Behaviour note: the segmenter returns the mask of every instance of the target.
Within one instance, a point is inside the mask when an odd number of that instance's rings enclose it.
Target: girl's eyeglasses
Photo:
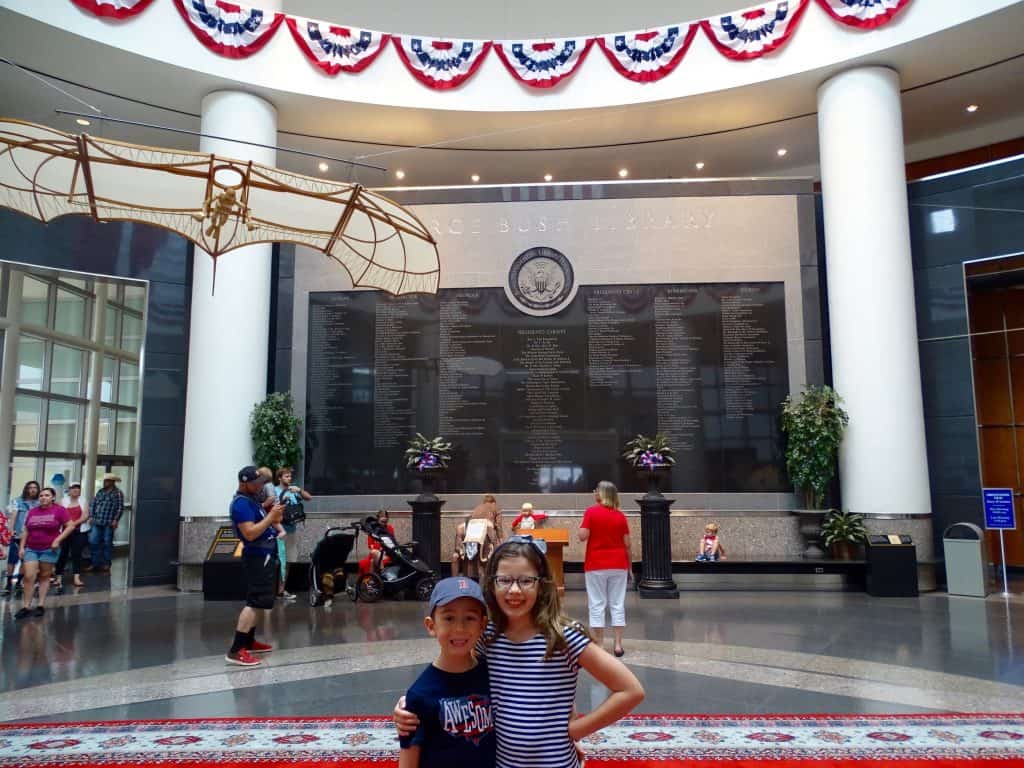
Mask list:
[[[514,584],[522,591],[530,591],[535,590],[542,579],[538,576],[522,576],[516,577],[500,575],[493,577],[493,581],[497,590],[503,592],[509,591]]]

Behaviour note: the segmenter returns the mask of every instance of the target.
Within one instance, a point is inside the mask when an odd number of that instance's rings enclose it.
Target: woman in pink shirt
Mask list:
[[[54,502],[56,495],[55,489],[47,487],[40,490],[38,506],[31,510],[26,517],[19,548],[19,555],[22,562],[23,606],[15,615],[15,619],[24,619],[31,615],[41,617],[45,610],[44,604],[54,566],[58,559],[62,543],[75,529],[70,520],[67,510]],[[33,612],[31,605],[37,577],[39,582],[39,603]]]

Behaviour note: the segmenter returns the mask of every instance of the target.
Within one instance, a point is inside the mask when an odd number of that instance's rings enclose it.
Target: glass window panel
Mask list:
[[[102,454],[112,454],[114,450],[115,413],[113,409],[107,408],[101,408],[98,429],[97,453]]]
[[[129,285],[124,285],[124,302],[127,307],[141,312],[144,310],[146,290],[145,286]]]
[[[45,343],[42,339],[22,334],[19,339],[18,362],[19,367],[17,383],[17,387],[26,389],[41,390],[43,383],[43,373],[45,350]]]
[[[81,337],[85,335],[86,311],[86,302],[84,298],[65,290],[58,290],[55,323],[55,329],[59,332]]]
[[[39,477],[37,471],[37,459],[34,457],[14,457],[11,462],[10,477],[10,493],[12,498],[21,494],[26,483],[30,481],[38,481]],[[13,520],[9,521],[13,524]]]
[[[57,493],[57,502],[60,503],[69,484],[78,478],[76,467],[80,466],[80,462],[72,459],[46,457],[43,475],[40,479],[44,487],[53,487]],[[55,478],[59,474],[64,482],[59,484]]]
[[[81,290],[91,290],[87,280],[70,277],[71,276],[61,275],[59,279],[62,282],[78,288]]]
[[[140,351],[142,340],[142,318],[126,312],[122,314],[121,349],[137,353]]]
[[[104,357],[103,362],[103,369],[101,379],[101,392],[100,399],[105,402],[113,402],[117,372],[117,359],[109,357]]]
[[[81,451],[81,446],[78,439],[79,429],[83,407],[79,405],[55,400],[51,400],[49,404],[46,443],[46,451],[71,452]]]
[[[120,313],[118,310],[108,305],[106,309],[104,342],[106,346],[115,346],[119,331],[117,324]]]
[[[136,406],[138,402],[139,374],[137,365],[122,361],[120,364],[120,370],[117,399],[117,402],[122,405]]]
[[[23,281],[22,298],[22,322],[42,326],[47,326],[47,308],[49,287],[48,283],[25,276]]]
[[[117,417],[116,432],[115,453],[121,455],[135,455],[135,449],[136,445],[135,440],[137,420],[135,411],[117,411]]]
[[[50,392],[77,397],[81,396],[81,388],[85,355],[84,351],[54,343],[52,367],[50,378]]]
[[[15,399],[15,411],[13,445],[15,450],[38,450],[40,446],[40,434],[42,399],[30,396],[18,395]]]

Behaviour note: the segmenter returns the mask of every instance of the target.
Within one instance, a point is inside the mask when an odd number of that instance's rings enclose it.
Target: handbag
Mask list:
[[[287,503],[282,514],[282,524],[288,526],[293,526],[299,523],[304,523],[306,519],[306,515],[303,504],[300,502],[295,503]]]

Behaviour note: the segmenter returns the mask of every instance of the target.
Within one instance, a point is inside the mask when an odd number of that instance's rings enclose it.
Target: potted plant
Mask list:
[[[867,541],[867,533],[862,516],[836,509],[832,509],[827,513],[821,528],[821,534],[823,543],[830,548],[835,559],[848,560],[853,559],[854,548]]]
[[[451,458],[452,443],[439,436],[430,439],[420,433],[416,433],[415,437],[409,440],[405,453],[406,467],[420,477],[421,483],[421,492],[418,499],[428,501],[437,501],[434,492],[434,484],[435,478],[443,474],[448,468]]]
[[[819,509],[835,473],[838,451],[849,417],[840,404],[842,400],[838,394],[828,386],[808,386],[797,401],[788,396],[781,405],[781,427],[786,436],[786,466],[790,481],[804,492],[806,509]]]
[[[275,469],[288,466],[298,468],[301,460],[300,433],[301,420],[294,414],[292,396],[286,392],[276,392],[270,394],[253,408],[250,421],[250,431],[253,444],[253,461],[256,466],[266,466]]]
[[[667,435],[660,432],[651,437],[639,434],[625,444],[622,456],[642,477],[646,478],[648,485],[648,496],[661,496],[658,487],[658,473],[667,473],[675,463],[674,452],[669,444]]]

